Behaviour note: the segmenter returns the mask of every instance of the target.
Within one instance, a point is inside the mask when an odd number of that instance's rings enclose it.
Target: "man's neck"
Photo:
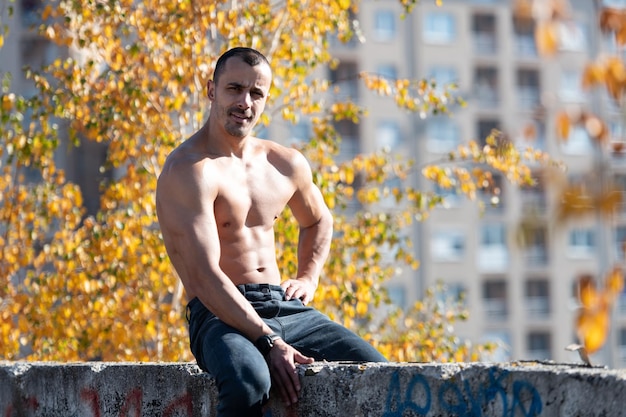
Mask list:
[[[237,137],[228,134],[225,130],[221,129],[217,123],[212,123],[210,118],[200,131],[200,138],[205,144],[210,153],[226,156],[233,156],[238,158],[242,158],[251,140],[251,136]]]

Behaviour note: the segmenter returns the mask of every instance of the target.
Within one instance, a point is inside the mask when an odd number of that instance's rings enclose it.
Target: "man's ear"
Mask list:
[[[215,98],[215,82],[212,80],[208,80],[207,83],[207,96],[212,102]]]

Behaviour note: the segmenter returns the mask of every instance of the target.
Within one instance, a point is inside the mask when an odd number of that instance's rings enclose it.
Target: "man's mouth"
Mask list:
[[[239,121],[243,122],[249,120],[251,117],[251,115],[247,115],[242,113],[232,112],[230,114],[231,116]]]

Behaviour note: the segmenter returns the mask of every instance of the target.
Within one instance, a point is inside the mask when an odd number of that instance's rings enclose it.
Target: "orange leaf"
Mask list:
[[[604,344],[608,335],[609,323],[608,309],[590,310],[585,309],[580,312],[578,316],[576,325],[579,338],[589,354],[591,354],[599,350]]]
[[[606,287],[607,290],[611,295],[616,296],[622,292],[624,288],[624,277],[622,269],[616,266],[611,272],[607,278]]]
[[[591,87],[603,81],[605,77],[603,68],[595,63],[591,63],[586,66],[583,72],[582,77],[582,87],[586,89]]]
[[[558,30],[555,22],[549,21],[544,21],[542,22],[538,22],[535,31],[535,40],[538,50],[541,55],[552,55],[556,52],[559,45],[558,36]]]
[[[592,276],[588,275],[584,275],[579,278],[579,298],[582,305],[586,308],[593,308],[597,305],[599,300],[599,296],[596,288],[595,281]]]
[[[570,131],[570,118],[566,112],[560,112],[556,118],[556,132],[557,138],[563,141],[567,141],[569,137]]]

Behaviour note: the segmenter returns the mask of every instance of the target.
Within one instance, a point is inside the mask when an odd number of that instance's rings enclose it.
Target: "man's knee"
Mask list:
[[[248,363],[242,363],[239,369],[232,373],[232,377],[218,382],[219,398],[219,417],[234,416],[262,416],[262,406],[269,400],[269,396],[271,385],[271,379],[268,367],[263,362],[258,364]]]

